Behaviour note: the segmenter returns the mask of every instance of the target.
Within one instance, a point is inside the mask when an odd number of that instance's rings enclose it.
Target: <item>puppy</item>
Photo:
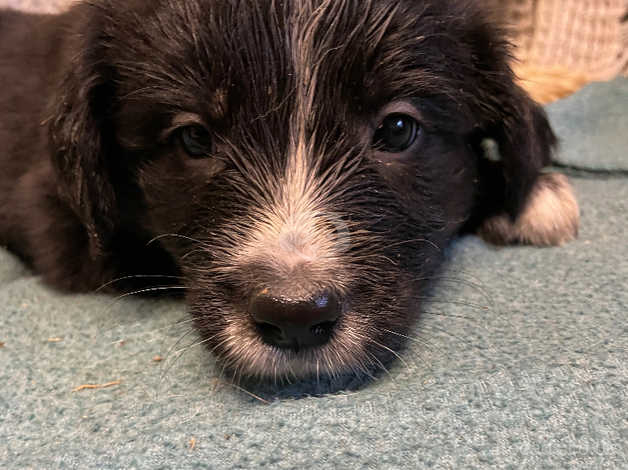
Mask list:
[[[179,279],[197,329],[206,344],[234,374],[265,378],[344,373],[377,368],[395,353],[420,310],[419,298],[443,260],[443,249],[462,230],[475,230],[492,243],[560,244],[576,236],[579,209],[565,177],[545,172],[556,140],[543,111],[514,82],[507,42],[482,10],[481,2],[429,0],[151,0],[92,0],[57,16],[28,15],[10,11],[0,12],[0,167],[0,242],[23,257],[51,286],[70,291],[88,291],[104,285],[127,290],[124,280],[149,282],[159,275]],[[496,141],[500,158],[486,159],[483,141]]]

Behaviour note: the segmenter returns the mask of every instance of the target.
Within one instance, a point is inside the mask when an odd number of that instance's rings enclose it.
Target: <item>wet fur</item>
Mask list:
[[[377,368],[396,351],[420,309],[418,299],[443,259],[443,248],[461,231],[478,229],[494,242],[537,241],[533,235],[511,236],[532,192],[556,142],[543,111],[514,82],[507,42],[478,5],[468,1],[317,0],[273,1],[131,1],[95,0],[57,16],[38,16],[6,11],[0,13],[0,73],[7,78],[0,92],[0,165],[0,242],[21,255],[50,285],[69,291],[89,291],[121,277],[109,287],[122,290],[150,286],[154,279],[129,275],[180,275],[195,324],[206,343],[235,374],[269,377],[298,376]],[[261,342],[247,313],[247,300],[262,288],[292,296],[306,296],[316,289],[332,289],[342,295],[344,311],[330,343],[318,349],[297,352],[278,350]],[[424,132],[421,144],[407,159],[392,159],[371,147],[372,132],[384,109],[407,107],[419,117]],[[209,159],[191,160],[177,144],[175,128],[187,120],[208,125],[217,146]],[[490,137],[500,145],[501,161],[484,159],[481,142]],[[577,220],[572,214],[556,241],[561,242],[575,236]],[[490,229],[498,218],[499,230]]]

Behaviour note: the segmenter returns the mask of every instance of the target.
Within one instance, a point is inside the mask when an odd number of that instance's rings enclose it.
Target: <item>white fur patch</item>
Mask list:
[[[520,243],[541,246],[559,245],[577,238],[580,216],[578,204],[571,186],[564,175],[556,173],[547,173],[539,177],[523,210],[514,222],[507,214],[501,214],[487,219],[482,225],[479,231],[480,236],[491,243],[500,244]]]

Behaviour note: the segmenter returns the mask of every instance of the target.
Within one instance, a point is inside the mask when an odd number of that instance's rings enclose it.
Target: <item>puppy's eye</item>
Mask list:
[[[212,143],[211,138],[208,132],[204,127],[197,125],[183,127],[179,132],[179,139],[182,147],[189,156],[193,158],[201,158],[209,156],[212,152]]]
[[[373,146],[380,151],[392,153],[400,153],[409,148],[416,141],[420,131],[420,127],[415,119],[405,114],[397,113],[387,115],[376,130],[374,136]]]

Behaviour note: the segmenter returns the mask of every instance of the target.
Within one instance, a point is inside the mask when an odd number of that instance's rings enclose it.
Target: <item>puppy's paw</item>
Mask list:
[[[541,246],[561,245],[577,237],[580,217],[578,204],[571,186],[564,175],[556,173],[549,173],[539,176],[522,211],[514,221],[508,214],[501,214],[488,218],[480,227],[478,234],[488,242],[499,245],[519,243]]]

